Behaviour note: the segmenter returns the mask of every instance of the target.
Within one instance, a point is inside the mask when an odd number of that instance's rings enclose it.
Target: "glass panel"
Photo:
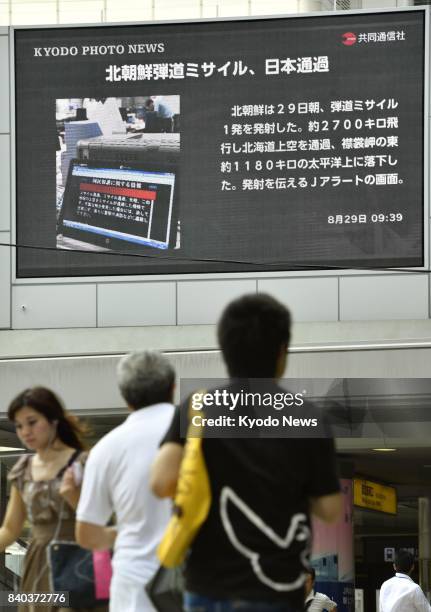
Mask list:
[[[141,0],[123,0],[120,2],[117,0],[106,0],[106,22],[122,22],[147,21],[151,20],[152,15],[151,6],[151,2],[144,2]]]
[[[24,565],[24,559],[26,551],[26,547],[21,546],[17,541],[10,546],[6,548],[5,563],[6,568],[12,572],[17,576],[21,577],[23,573]]]
[[[248,0],[202,0],[202,16],[206,18],[215,17],[247,16],[250,14],[251,2]]]
[[[278,15],[295,14],[299,12],[298,10],[297,1],[286,2],[283,0],[252,0],[251,5],[251,15]]]
[[[293,14],[316,9],[333,10],[334,0],[250,0],[183,0],[179,3],[174,0],[132,0],[64,0],[59,0],[59,23],[138,22],[157,20],[191,19],[256,15],[278,15]],[[52,24],[57,23],[57,0],[0,0],[0,25]],[[364,0],[364,8],[377,8],[409,5],[411,0],[388,0]],[[349,7],[354,9],[362,4],[358,0],[350,0]],[[345,0],[337,0],[337,9],[345,8]],[[417,4],[428,4],[430,0],[413,0]]]
[[[53,24],[57,22],[57,5],[55,0],[51,0],[43,2],[30,0],[20,1],[12,1],[12,8],[11,23],[14,25],[49,24]]]
[[[200,0],[183,0],[179,3],[174,0],[155,0],[155,7],[154,18],[157,20],[191,19],[193,19],[201,17],[200,8]]]
[[[0,583],[2,589],[14,590],[18,588],[19,582],[23,572],[23,568],[24,558],[28,543],[30,534],[28,521],[26,520],[18,541],[7,547],[4,553],[4,567],[1,568],[0,577]],[[0,498],[3,502],[2,509],[7,505],[10,494],[11,483],[7,479],[7,474],[19,459],[25,451],[16,453],[11,451],[21,449],[13,449],[14,442],[9,446],[5,447],[1,447],[0,456]]]
[[[1,0],[0,3],[0,24],[1,26],[5,26],[10,25],[9,3],[7,0]]]
[[[97,23],[103,21],[104,17],[104,4],[103,0],[60,0],[59,19],[59,23],[65,24],[72,23]]]
[[[297,13],[308,6],[306,2],[295,0],[226,0],[182,0],[180,4],[175,0],[154,0],[154,5],[151,0],[124,0],[120,2],[116,0],[58,0],[58,15],[57,13],[57,0],[0,0],[0,25],[9,25],[9,20],[14,25],[39,24],[70,23],[129,22],[145,22],[153,19],[160,20],[188,19],[260,15],[279,15]],[[318,8],[333,9],[333,0],[322,0]],[[391,0],[376,0],[376,6],[387,6],[387,2],[395,3]]]
[[[202,17],[205,18],[215,18],[218,16],[219,8],[219,4],[218,0],[203,0],[202,5]]]

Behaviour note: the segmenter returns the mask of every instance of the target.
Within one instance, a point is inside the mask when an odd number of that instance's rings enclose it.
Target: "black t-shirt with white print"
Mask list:
[[[288,438],[203,438],[203,451],[211,485],[212,502],[207,519],[193,542],[186,564],[186,590],[217,599],[236,599],[266,602],[283,602],[301,611],[304,605],[304,568],[308,562],[311,544],[311,533],[309,515],[309,499],[338,492],[339,488],[333,440],[320,438],[308,439]],[[170,428],[162,442],[184,443],[180,433],[180,418],[188,419],[188,401],[176,409]]]

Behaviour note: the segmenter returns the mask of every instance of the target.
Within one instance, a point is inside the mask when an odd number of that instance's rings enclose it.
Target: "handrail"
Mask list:
[[[361,341],[353,343],[339,342],[309,343],[300,344],[289,347],[289,353],[339,352],[366,350],[393,350],[426,349],[431,348],[431,339],[423,340],[418,340],[411,339],[403,341],[396,340],[368,341]],[[2,362],[25,361],[38,361],[88,359],[95,359],[117,357],[123,356],[126,353],[122,351],[111,351],[113,352],[93,353],[72,353],[68,355],[61,355],[55,354],[24,356],[5,355],[0,357],[0,365]],[[220,349],[213,347],[201,347],[201,348],[182,350],[178,349],[164,350],[162,352],[167,355],[198,355],[220,353]]]

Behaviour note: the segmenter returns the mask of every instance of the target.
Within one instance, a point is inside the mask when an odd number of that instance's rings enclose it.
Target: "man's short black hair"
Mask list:
[[[414,564],[414,556],[408,550],[404,549],[399,549],[396,554],[394,563],[396,570],[402,573],[408,574]]]
[[[314,567],[310,566],[310,567],[306,569],[306,573],[310,575],[312,580],[312,582],[314,582],[316,577],[316,573]]]
[[[277,364],[281,350],[289,345],[291,317],[287,308],[268,294],[250,294],[235,300],[228,305],[222,315],[218,325],[218,339],[230,376],[237,378],[271,378],[275,376]]]

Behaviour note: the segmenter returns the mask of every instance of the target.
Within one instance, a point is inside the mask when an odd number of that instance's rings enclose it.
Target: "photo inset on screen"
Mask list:
[[[114,98],[73,98],[56,100],[57,149],[56,154],[56,174],[57,248],[71,250],[139,252],[148,247],[154,250],[180,249],[180,224],[177,199],[180,144],[180,95],[147,95],[138,97]]]

